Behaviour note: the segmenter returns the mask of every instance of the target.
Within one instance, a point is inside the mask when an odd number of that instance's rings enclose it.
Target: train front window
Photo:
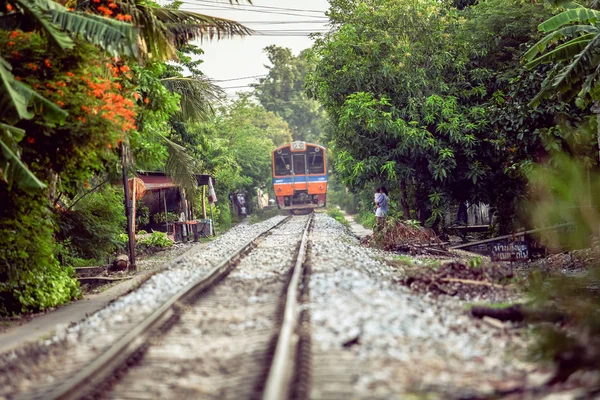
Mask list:
[[[294,165],[294,174],[299,175],[305,175],[306,173],[306,168],[305,155],[303,154],[295,154],[293,155]]]
[[[291,171],[290,154],[279,154],[275,153],[275,175],[280,176],[291,175]]]
[[[308,161],[308,168],[309,174],[324,174],[324,161],[322,152],[312,152],[307,155]]]

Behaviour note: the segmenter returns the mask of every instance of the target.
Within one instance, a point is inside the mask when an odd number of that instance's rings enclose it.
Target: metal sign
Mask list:
[[[492,261],[516,261],[527,260],[529,257],[529,244],[524,241],[507,241],[503,243],[494,243],[489,245],[491,256]]]
[[[302,141],[295,141],[297,142],[292,142],[291,147],[292,151],[306,150],[306,143]]]

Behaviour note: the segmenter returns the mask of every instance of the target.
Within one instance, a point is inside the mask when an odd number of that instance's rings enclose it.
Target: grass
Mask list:
[[[328,216],[330,216],[343,225],[347,228],[351,228],[349,223],[344,216],[343,212],[338,208],[329,208],[327,211]]]
[[[513,302],[500,302],[498,303],[469,303],[465,305],[465,308],[470,311],[473,307],[477,306],[481,306],[490,308],[495,309],[501,309],[510,307],[516,304]]]

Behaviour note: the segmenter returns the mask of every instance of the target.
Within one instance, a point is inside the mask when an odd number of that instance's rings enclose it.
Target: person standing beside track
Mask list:
[[[388,211],[388,192],[384,185],[380,189],[380,193],[377,199],[377,206],[375,214],[377,220],[376,227],[378,230],[382,228],[384,221]]]

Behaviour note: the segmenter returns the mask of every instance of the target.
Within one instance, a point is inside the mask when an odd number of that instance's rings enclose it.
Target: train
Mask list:
[[[272,151],[272,167],[273,187],[279,210],[288,210],[292,213],[310,212],[317,208],[326,207],[327,180],[327,168],[326,149],[322,146],[301,141],[295,141],[291,143],[281,146]]]

